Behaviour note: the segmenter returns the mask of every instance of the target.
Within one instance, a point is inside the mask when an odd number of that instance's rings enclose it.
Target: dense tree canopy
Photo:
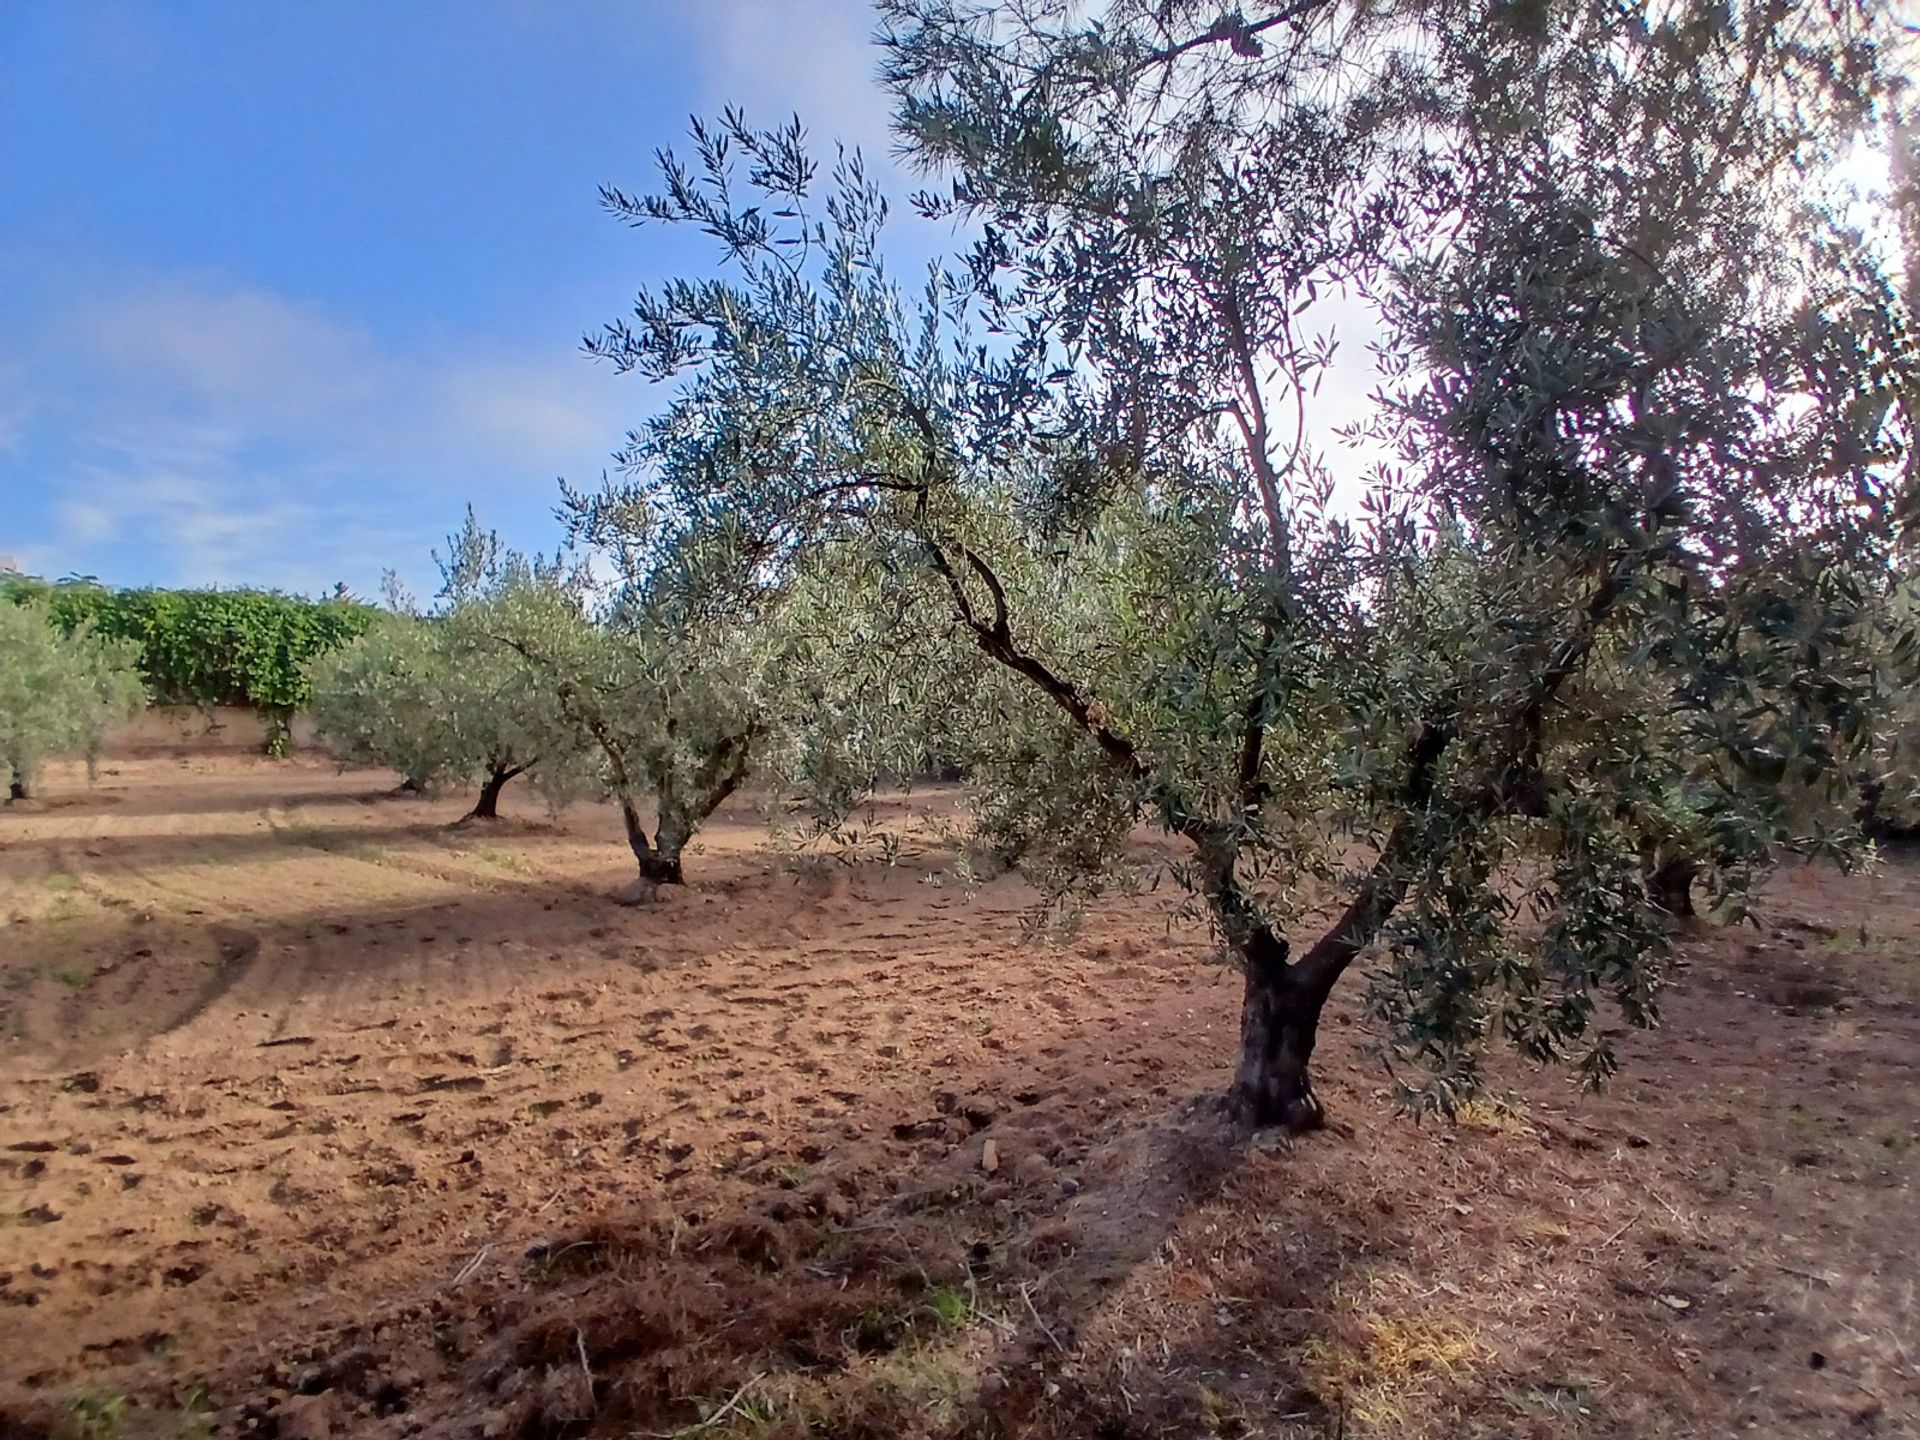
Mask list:
[[[1254,1123],[1317,1124],[1308,1064],[1322,1006],[1352,962],[1369,954],[1367,995],[1414,1100],[1448,1108],[1477,1084],[1480,1052],[1495,1037],[1601,1077],[1613,1064],[1600,1002],[1642,1025],[1656,1018],[1673,915],[1693,887],[1736,914],[1765,862],[1789,848],[1847,852],[1856,758],[1872,738],[1875,626],[1911,485],[1915,355],[1887,254],[1847,225],[1835,169],[1898,85],[1900,32],[1865,0],[1800,7],[1684,0],[1669,6],[1317,0],[1231,11],[1194,0],[1118,0],[1093,18],[1072,4],[886,0],[883,39],[904,142],[943,182],[922,204],[971,216],[982,233],[962,275],[938,273],[910,305],[881,261],[885,202],[851,155],[821,175],[798,126],[760,133],[732,113],[666,162],[659,194],[605,196],[623,219],[695,225],[719,242],[724,272],[649,292],[590,346],[617,365],[678,384],[673,406],[632,439],[621,506],[635,545],[742,545],[756,590],[826,554],[859,548],[991,667],[974,739],[995,823],[1045,847],[1057,881],[1103,873],[1136,818],[1187,841],[1181,872],[1247,975],[1235,1110]],[[1336,294],[1372,313],[1383,381],[1365,435],[1383,458],[1342,496],[1309,419],[1333,353],[1319,304]]]

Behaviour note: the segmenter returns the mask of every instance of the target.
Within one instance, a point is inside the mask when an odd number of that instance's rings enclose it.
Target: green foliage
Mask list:
[[[73,1432],[78,1440],[114,1440],[120,1436],[130,1408],[128,1398],[122,1393],[95,1388],[76,1394],[67,1401],[65,1408]]]
[[[758,644],[769,658],[759,674],[759,708],[764,718],[756,775],[771,792],[804,806],[817,833],[831,832],[882,782],[910,783],[966,750],[962,739],[977,701],[980,668],[941,626],[929,626],[919,577],[914,570],[887,563],[865,548],[848,547],[813,556],[772,604],[764,604],[752,622]]]
[[[1873,750],[1861,778],[1861,819],[1868,832],[1883,837],[1912,838],[1920,834],[1920,642],[1915,620],[1920,619],[1920,597],[1914,578],[1903,570],[1900,580],[1892,586],[1874,617],[1878,666],[1875,695],[1878,713]]]
[[[479,761],[460,741],[447,700],[446,653],[440,626],[422,617],[398,615],[383,618],[362,636],[317,658],[310,667],[311,713],[318,728],[350,763],[387,766],[400,772],[407,784],[422,790],[468,779]]]
[[[927,1309],[940,1325],[951,1328],[964,1327],[975,1318],[974,1302],[968,1293],[948,1285],[935,1284],[928,1287],[924,1300]]]
[[[416,788],[485,782],[476,814],[490,816],[499,785],[525,772],[551,803],[561,803],[593,783],[592,745],[567,718],[544,675],[493,635],[501,597],[552,578],[501,546],[496,535],[481,529],[470,509],[463,529],[449,540],[443,612],[430,617],[403,613],[384,616],[368,633],[315,661],[310,674],[314,720],[353,762],[391,766]]]
[[[90,764],[107,729],[141,709],[147,697],[135,667],[138,652],[131,643],[99,636],[85,620],[69,628],[58,625],[44,602],[33,600],[0,606],[0,779],[20,793],[28,789],[43,761],[56,755],[85,754]]]
[[[155,703],[205,706],[242,705],[258,708],[269,722],[269,753],[282,752],[288,742],[287,723],[310,699],[306,670],[314,658],[367,631],[379,613],[372,607],[342,598],[312,600],[264,590],[112,590],[90,583],[51,583],[22,577],[0,577],[0,603],[38,600],[62,627],[71,631],[85,624],[102,637],[129,641],[138,647],[139,664]]]
[[[719,242],[722,273],[649,291],[589,346],[618,367],[677,384],[674,402],[634,436],[604,510],[633,551],[658,557],[724,542],[747,556],[734,595],[780,594],[823,557],[859,549],[957,643],[946,650],[990,827],[1062,885],[1105,876],[1137,818],[1186,842],[1180,872],[1249,976],[1236,1108],[1257,1122],[1318,1120],[1304,1065],[1327,993],[1364,953],[1384,1048],[1418,1103],[1451,1109],[1478,1084],[1480,1051],[1496,1037],[1599,1078],[1612,1066],[1601,1004],[1642,1025],[1655,1019],[1672,927],[1647,874],[1673,854],[1695,860],[1722,909],[1737,913],[1764,863],[1785,849],[1850,854],[1850,787],[1875,725],[1875,623],[1900,518],[1913,510],[1913,419],[1920,367],[1886,252],[1845,225],[1837,169],[1898,83],[1904,39],[1878,6],[1837,0],[1788,37],[1768,4],[1688,0],[1655,13],[1589,0],[1554,7],[1329,0],[1223,13],[1209,0],[1118,0],[1093,21],[1060,0],[884,0],[882,41],[905,145],[947,183],[922,205],[980,223],[964,274],[934,273],[917,307],[887,277],[878,237],[888,206],[852,155],[822,174],[797,127],[755,132],[735,113],[694,131],[692,158],[665,157],[658,194],[605,196],[624,221],[689,225]],[[1343,506],[1307,423],[1334,349],[1310,330],[1321,297],[1343,291],[1373,311],[1383,386],[1362,432],[1386,458]],[[1332,893],[1342,906],[1334,925],[1297,947],[1289,932]]]
[[[937,752],[956,690],[948,664],[901,665],[903,655],[950,657],[951,646],[930,633],[911,596],[919,578],[893,558],[861,547],[811,553],[791,564],[768,566],[762,540],[726,523],[684,529],[651,512],[648,501],[620,483],[589,494],[567,490],[563,509],[573,540],[602,554],[614,572],[600,614],[589,621],[575,597],[559,596],[552,585],[527,587],[502,610],[494,631],[540,667],[580,728],[601,746],[643,876],[678,878],[680,849],[713,811],[751,778],[773,799],[804,803],[816,834],[831,832],[883,776],[918,776]],[[649,838],[639,810],[647,799],[655,811],[656,832]]]
[[[587,615],[579,594],[549,580],[526,575],[473,606],[467,623],[526,666],[581,745],[597,748],[608,787],[621,808],[627,836],[643,882],[679,883],[683,849],[700,826],[751,775],[760,729],[756,695],[766,658],[748,627],[709,625],[674,628],[658,613],[627,602],[598,624]],[[651,833],[644,810],[653,809]]]

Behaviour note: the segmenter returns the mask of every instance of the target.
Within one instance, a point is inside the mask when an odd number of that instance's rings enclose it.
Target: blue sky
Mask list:
[[[369,594],[388,565],[430,594],[429,553],[469,502],[520,546],[552,544],[555,477],[596,478],[624,430],[657,402],[646,385],[581,358],[580,334],[623,311],[638,286],[703,260],[693,237],[621,229],[597,208],[597,185],[648,186],[653,148],[680,139],[688,116],[737,100],[769,124],[796,110],[821,142],[844,136],[880,160],[888,143],[864,0],[406,0],[65,1],[0,8],[0,555],[42,575],[95,574],[112,583],[261,584],[313,591],[340,581]],[[920,254],[945,242],[925,233],[904,238]]]

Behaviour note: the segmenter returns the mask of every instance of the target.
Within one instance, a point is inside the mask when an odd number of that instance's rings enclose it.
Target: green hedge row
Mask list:
[[[49,582],[28,577],[0,577],[0,602],[43,600],[57,623],[68,629],[88,620],[101,635],[131,640],[140,646],[142,670],[155,704],[244,705],[258,709],[269,723],[269,750],[284,749],[289,717],[308,702],[307,666],[312,659],[365,633],[379,613],[374,607],[344,598],[317,600],[261,590],[110,589],[88,581]]]

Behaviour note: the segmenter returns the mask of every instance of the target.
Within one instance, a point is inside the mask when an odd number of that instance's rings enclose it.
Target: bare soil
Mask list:
[[[629,877],[613,812],[587,805],[550,820],[514,787],[503,823],[448,829],[467,801],[396,798],[390,776],[206,753],[116,760],[98,780],[56,773],[39,804],[0,817],[0,1435],[537,1436],[1887,1436],[1920,1434],[1920,1204],[1913,1189],[1920,1129],[1920,868],[1897,856],[1866,877],[1796,867],[1775,880],[1758,929],[1695,928],[1660,1032],[1627,1036],[1621,1077],[1590,1099],[1556,1073],[1505,1069],[1506,1097],[1449,1126],[1400,1118],[1347,995],[1327,1025],[1317,1069],[1337,1130],[1294,1143],[1236,1139],[1206,1103],[1228,1078],[1239,986],[1164,895],[1113,896],[1066,942],[1030,932],[1031,893],[1012,879],[962,884],[942,838],[959,798],[936,789],[878,807],[900,850],[838,859],[784,850],[748,805],[712,828],[690,858],[688,889],[636,910],[608,900]]]

